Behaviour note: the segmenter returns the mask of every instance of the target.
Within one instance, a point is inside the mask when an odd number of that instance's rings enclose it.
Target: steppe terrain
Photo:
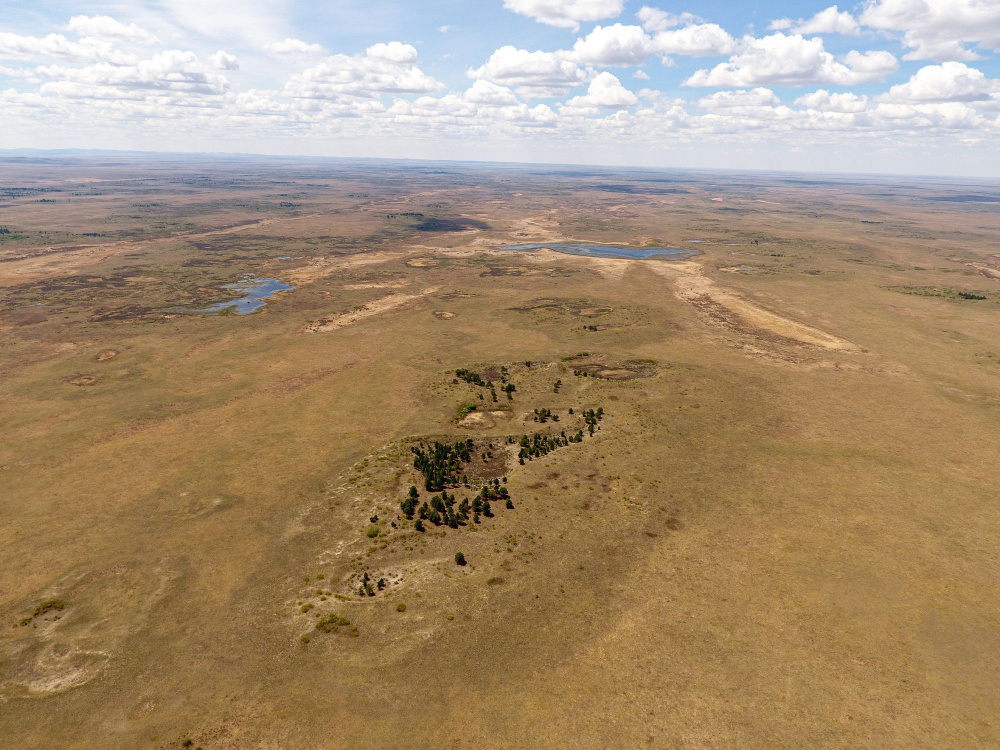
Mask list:
[[[961,181],[359,161],[125,156],[0,157],[0,737],[7,748],[428,748],[983,748],[1000,746],[1000,187]],[[694,249],[699,254],[624,259],[503,250],[504,245],[569,241]],[[239,297],[258,278],[292,286],[252,305],[204,310]]]

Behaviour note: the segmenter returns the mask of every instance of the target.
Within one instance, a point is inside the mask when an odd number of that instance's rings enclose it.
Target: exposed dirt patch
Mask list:
[[[677,296],[692,305],[710,322],[739,332],[765,342],[842,351],[859,351],[858,347],[852,343],[810,326],[789,319],[751,303],[735,292],[721,288],[705,276],[700,265],[692,262],[678,262],[669,264],[646,262],[647,268],[674,281]]]
[[[396,309],[437,291],[438,287],[431,287],[418,294],[393,294],[367,304],[358,309],[331,319],[319,321],[308,326],[305,332],[327,332],[343,328],[368,318]]]
[[[109,349],[101,352],[95,357],[95,362],[103,362],[111,360],[118,356],[119,352],[113,349]]]
[[[95,384],[98,379],[96,375],[90,374],[78,374],[67,379],[67,383],[77,386],[87,386]]]
[[[606,380],[623,381],[652,377],[657,371],[656,363],[645,361],[631,361],[611,364],[607,364],[588,362],[580,364],[571,364],[574,373],[581,373],[586,372],[588,376]]]
[[[455,318],[456,314],[452,312],[446,311],[434,311],[433,313],[436,318],[443,320],[450,320]]]
[[[574,270],[556,267],[552,268],[535,268],[520,266],[507,266],[491,265],[488,270],[479,275],[485,277],[489,276],[496,277],[561,277],[570,276],[578,272]]]
[[[342,270],[363,266],[381,264],[399,257],[398,253],[380,252],[368,252],[351,255],[331,256],[316,258],[304,266],[282,272],[282,278],[290,284],[299,286],[313,282]]]
[[[343,285],[343,289],[349,291],[371,289],[382,289],[387,288],[396,289],[403,288],[409,285],[409,281],[396,281],[394,282],[368,282],[348,284]]]
[[[459,426],[469,429],[488,429],[494,427],[495,423],[484,412],[474,411],[469,414],[459,421]]]

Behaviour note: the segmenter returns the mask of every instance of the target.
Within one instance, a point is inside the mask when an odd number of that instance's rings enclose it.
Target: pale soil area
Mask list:
[[[366,319],[389,312],[439,291],[440,287],[430,287],[417,294],[392,294],[364,305],[358,309],[331,319],[311,324],[305,330],[311,333],[320,333],[332,331],[349,326]]]

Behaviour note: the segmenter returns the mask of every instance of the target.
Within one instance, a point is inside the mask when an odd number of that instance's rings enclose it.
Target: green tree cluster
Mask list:
[[[424,446],[412,447],[411,450],[415,456],[414,467],[425,476],[425,490],[433,492],[449,487],[453,487],[463,483],[460,479],[463,463],[468,463],[471,459],[471,451],[474,445],[472,439],[452,444],[443,444],[435,441],[431,447]]]

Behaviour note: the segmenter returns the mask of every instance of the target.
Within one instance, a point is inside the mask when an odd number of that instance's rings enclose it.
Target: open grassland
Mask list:
[[[602,748],[995,747],[1000,740],[1000,633],[998,435],[1000,411],[1000,219],[993,185],[862,179],[340,162],[4,160],[0,192],[0,490],[0,736],[17,748]],[[496,250],[499,245],[563,240],[696,247],[704,253],[686,261],[605,259]],[[191,313],[233,296],[221,287],[251,275],[292,284],[251,315]],[[471,442],[449,473],[422,472],[412,450]],[[401,506],[414,486],[418,501],[411,515]]]

